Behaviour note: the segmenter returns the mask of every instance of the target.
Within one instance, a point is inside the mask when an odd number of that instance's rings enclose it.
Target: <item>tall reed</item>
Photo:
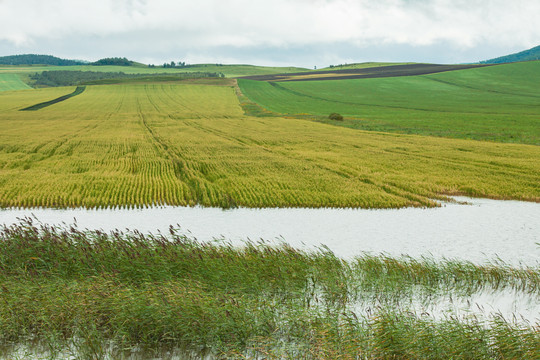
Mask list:
[[[540,336],[538,324],[510,321],[501,316],[484,317],[451,315],[441,318],[411,312],[402,299],[413,298],[417,289],[437,300],[437,292],[461,297],[481,290],[487,286],[497,289],[509,288],[538,297],[538,269],[512,267],[499,263],[483,265],[447,260],[439,262],[432,259],[392,258],[385,256],[363,256],[349,262],[341,260],[327,249],[300,251],[284,243],[277,246],[264,243],[247,242],[240,248],[225,242],[201,243],[180,234],[174,227],[166,234],[143,234],[137,231],[111,232],[80,230],[74,225],[48,226],[27,218],[12,226],[4,226],[0,231],[0,341],[7,358],[19,346],[44,345],[54,359],[70,355],[81,358],[126,358],[132,349],[163,354],[167,351],[209,355],[216,358],[254,358],[433,359],[534,358],[540,356]],[[374,297],[386,297],[392,301],[373,302],[368,311],[360,311],[357,304],[369,304]]]

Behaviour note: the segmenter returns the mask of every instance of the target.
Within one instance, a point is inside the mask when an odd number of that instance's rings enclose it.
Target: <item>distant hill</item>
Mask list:
[[[87,64],[87,62],[76,60],[72,60],[62,59],[54,56],[48,55],[24,54],[20,55],[16,55],[6,56],[0,57],[0,64],[5,65],[48,65],[61,66],[82,65]]]
[[[104,58],[90,64],[90,65],[103,66],[107,65],[122,66],[131,66],[135,64],[134,62],[124,57],[124,58],[115,57],[113,58]]]
[[[507,63],[523,61],[540,60],[540,46],[536,46],[536,47],[520,52],[500,57],[480,62],[480,63],[485,64],[494,64]]]

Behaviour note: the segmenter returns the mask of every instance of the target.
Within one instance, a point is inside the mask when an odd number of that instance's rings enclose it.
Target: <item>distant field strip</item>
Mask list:
[[[264,207],[340,207],[391,208],[407,206],[435,206],[433,200],[448,194],[540,201],[540,147],[358,131],[304,120],[275,117],[252,117],[244,115],[232,86],[222,86],[160,83],[90,86],[79,96],[35,112],[16,111],[47,96],[47,90],[7,93],[10,105],[0,109],[0,206],[74,207],[143,206],[151,204]],[[59,89],[50,89],[51,94],[57,94]]]
[[[0,92],[5,91],[21,90],[30,89],[30,86],[29,86],[22,81],[18,75],[14,74],[4,74],[0,73]]]
[[[79,95],[84,92],[84,91],[86,87],[84,86],[78,86],[72,93],[59,97],[55,99],[44,102],[39,103],[25,108],[21,109],[21,111],[36,111],[55,104],[66,100],[75,96]]]
[[[243,93],[257,104],[275,113],[295,116],[299,115],[316,120],[357,129],[475,139],[540,145],[540,91],[536,74],[540,73],[540,62],[493,66],[419,76],[327,81],[268,82],[239,79],[239,85]],[[344,122],[331,122],[326,117],[335,111],[346,117]]]
[[[486,65],[471,64],[469,65],[450,65],[428,64],[404,64],[400,65],[392,65],[358,68],[353,68],[333,70],[325,70],[314,72],[304,72],[281,74],[256,75],[241,77],[244,79],[263,81],[303,81],[326,80],[354,79],[411,76],[422,75],[450,71],[481,67],[485,67]]]
[[[253,75],[282,73],[308,71],[307,69],[295,67],[273,67],[246,65],[199,64],[184,67],[172,68],[164,68],[160,66],[151,67],[145,66],[115,66],[111,65],[99,66],[85,65],[63,66],[41,66],[37,65],[31,66],[14,66],[0,65],[0,74],[5,74],[9,73],[16,74],[27,74],[40,73],[44,71],[83,71],[106,72],[122,72],[128,74],[174,74],[196,72],[207,72],[211,73],[218,72],[223,74],[227,77],[233,77]]]

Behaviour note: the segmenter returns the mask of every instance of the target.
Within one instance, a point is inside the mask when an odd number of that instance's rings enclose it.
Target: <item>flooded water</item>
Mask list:
[[[369,293],[354,304],[353,311],[359,316],[369,317],[377,312],[379,308],[398,310],[405,313],[413,314],[418,317],[426,317],[437,320],[448,320],[449,318],[466,319],[474,317],[477,321],[489,322],[495,319],[503,319],[507,322],[526,326],[540,326],[540,298],[537,292],[526,292],[509,288],[503,289],[491,289],[487,287],[467,295],[461,295],[452,291],[439,294],[435,293],[427,294],[421,290],[414,293],[396,297],[395,294],[390,294],[385,297],[380,294],[370,297]]]
[[[223,238],[240,245],[245,239],[255,241],[262,239],[272,242],[285,241],[293,246],[307,249],[325,245],[342,258],[349,258],[366,252],[374,254],[384,253],[392,256],[407,255],[414,257],[424,256],[468,260],[478,263],[500,259],[511,264],[536,266],[540,265],[540,203],[463,198],[458,196],[457,201],[466,201],[471,204],[444,203],[442,207],[429,209],[413,208],[385,210],[339,209],[238,209],[224,210],[215,208],[189,207],[159,207],[140,209],[105,209],[97,210],[75,209],[64,210],[46,209],[0,209],[0,224],[9,224],[17,222],[17,218],[34,215],[43,223],[56,224],[76,222],[80,228],[109,230],[116,229],[135,229],[145,232],[167,231],[170,225],[179,225],[182,233],[203,241]]]
[[[456,201],[470,204],[446,203],[440,208],[426,209],[413,208],[390,210],[334,209],[235,209],[227,210],[197,207],[159,207],[140,209],[105,209],[97,210],[75,209],[64,210],[46,209],[0,209],[0,224],[8,225],[19,222],[18,218],[33,216],[43,223],[60,225],[77,223],[79,229],[99,229],[107,231],[115,229],[136,229],[142,232],[167,232],[170,225],[178,226],[183,234],[202,241],[221,239],[240,245],[246,240],[276,242],[286,242],[295,247],[310,249],[326,246],[339,256],[348,259],[364,253],[378,254],[383,253],[391,256],[408,255],[416,258],[422,256],[467,260],[479,263],[501,260],[512,265],[540,266],[540,203],[460,198]],[[422,293],[394,297],[390,294],[366,294],[350,305],[350,310],[360,317],[369,318],[382,309],[397,309],[421,318],[429,318],[437,320],[454,319],[488,321],[501,318],[526,328],[540,325],[540,299],[537,292],[527,292],[508,289],[491,290],[487,288],[464,296],[451,291],[426,295]],[[51,354],[48,349],[34,346],[30,344],[15,344],[10,351],[10,358],[50,359]],[[149,356],[133,348],[126,358],[135,359],[159,358],[168,359],[193,358],[214,358],[210,355],[185,353],[180,350]],[[69,346],[55,354],[62,358],[79,358],[78,349]]]

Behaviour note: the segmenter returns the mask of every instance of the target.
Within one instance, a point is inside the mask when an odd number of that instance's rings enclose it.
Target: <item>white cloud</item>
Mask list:
[[[346,43],[356,46],[367,46],[375,44],[406,44],[416,46],[425,46],[445,42],[460,48],[469,48],[488,43],[525,48],[539,44],[540,30],[536,19],[540,11],[540,1],[536,0],[282,0],[263,1],[251,0],[199,0],[195,1],[155,0],[58,0],[47,2],[40,0],[2,0],[0,4],[0,40],[18,47],[28,47],[44,39],[70,39],[93,36],[105,40],[118,35],[132,44],[122,44],[122,48],[129,46],[141,50],[157,51],[157,46],[190,49],[205,49],[224,46],[245,47],[294,47],[317,44]],[[145,31],[160,38],[154,40],[139,37]]]

